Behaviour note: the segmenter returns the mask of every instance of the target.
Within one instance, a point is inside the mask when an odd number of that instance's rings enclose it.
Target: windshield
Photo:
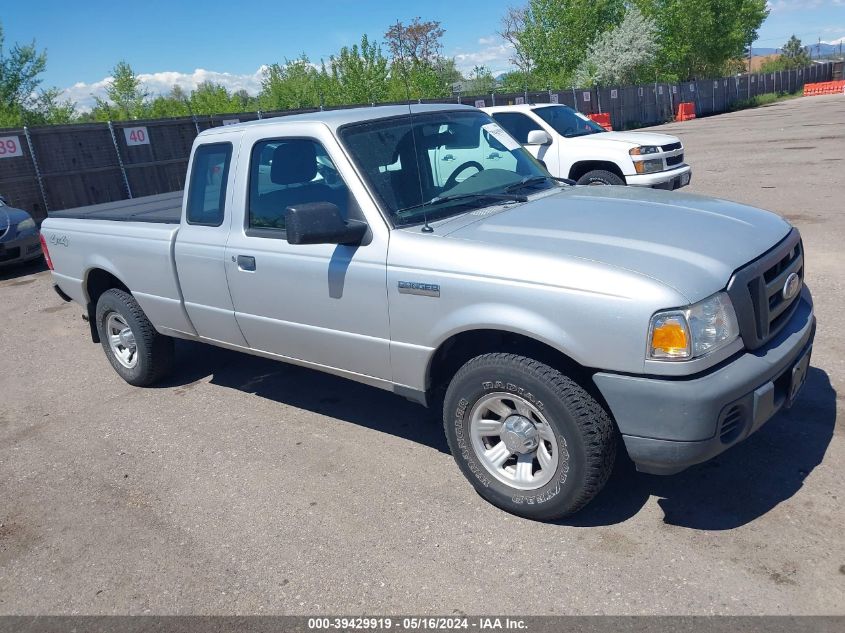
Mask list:
[[[525,198],[519,195],[559,186],[533,157],[484,112],[469,110],[432,112],[403,117],[363,122],[343,127],[339,136],[397,227],[439,219],[464,212],[469,209]]]
[[[557,133],[567,138],[605,132],[605,129],[581,113],[567,106],[559,105],[537,108],[532,111],[551,126]]]

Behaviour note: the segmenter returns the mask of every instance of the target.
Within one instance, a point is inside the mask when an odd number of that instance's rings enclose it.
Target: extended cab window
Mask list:
[[[229,142],[200,145],[195,151],[192,165],[187,206],[187,222],[191,224],[211,226],[220,226],[223,220],[227,183],[232,151],[232,146]]]
[[[305,203],[328,202],[338,206],[343,217],[348,217],[349,191],[324,147],[312,139],[273,139],[258,142],[254,145],[251,156],[248,215],[248,228],[273,229],[285,229],[284,216],[287,207]]]
[[[542,127],[528,116],[520,113],[510,112],[500,112],[491,114],[495,121],[519,142],[523,144],[527,143],[529,132],[535,130],[542,130]]]

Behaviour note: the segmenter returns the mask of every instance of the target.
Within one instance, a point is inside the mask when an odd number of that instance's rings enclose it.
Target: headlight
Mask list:
[[[656,360],[687,360],[711,353],[733,342],[740,335],[736,315],[729,297],[725,292],[719,292],[704,300],[686,308],[658,312],[652,317],[648,335],[649,341],[648,358]]]
[[[657,146],[640,146],[629,150],[629,154],[633,156],[637,156],[651,154],[659,153],[661,150],[661,148]]]
[[[663,170],[663,159],[648,159],[650,160],[636,161],[634,162],[635,168],[638,174],[645,174],[659,172]]]
[[[31,218],[27,218],[17,224],[17,228],[18,232],[28,231],[36,227],[35,221]]]

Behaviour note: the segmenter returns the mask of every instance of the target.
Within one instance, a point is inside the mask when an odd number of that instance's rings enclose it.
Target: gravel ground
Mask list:
[[[542,614],[845,614],[845,551],[842,471],[845,466],[841,394],[845,385],[843,298],[845,218],[845,97],[801,98],[762,108],[662,127],[683,138],[695,174],[690,190],[753,204],[782,214],[802,229],[807,255],[807,280],[815,295],[819,326],[809,380],[795,409],[777,417],[751,439],[709,463],[668,478],[640,475],[621,462],[603,495],[576,517],[551,525],[511,517],[482,501],[458,472],[434,415],[393,395],[311,371],[195,344],[179,344],[179,372],[162,388],[136,390],[121,381],[89,337],[78,306],[63,303],[51,292],[49,274],[36,267],[0,272],[0,614],[505,613]]]

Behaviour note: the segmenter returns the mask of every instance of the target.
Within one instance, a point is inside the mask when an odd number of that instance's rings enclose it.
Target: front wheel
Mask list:
[[[159,334],[148,319],[140,306],[132,295],[120,289],[109,289],[99,297],[96,309],[96,323],[101,343],[109,361],[117,373],[128,383],[135,386],[149,386],[161,380],[173,370],[175,352],[173,339]]]
[[[616,448],[616,437],[613,422],[600,404],[578,384],[552,367],[526,357],[503,353],[492,353],[473,358],[459,370],[448,387],[444,404],[444,425],[451,451],[459,467],[481,496],[506,511],[532,519],[549,520],[575,513],[590,501],[603,487],[612,470]]]
[[[578,185],[590,185],[594,186],[601,185],[626,185],[625,181],[618,175],[612,172],[604,170],[592,170],[579,178],[577,182]]]

